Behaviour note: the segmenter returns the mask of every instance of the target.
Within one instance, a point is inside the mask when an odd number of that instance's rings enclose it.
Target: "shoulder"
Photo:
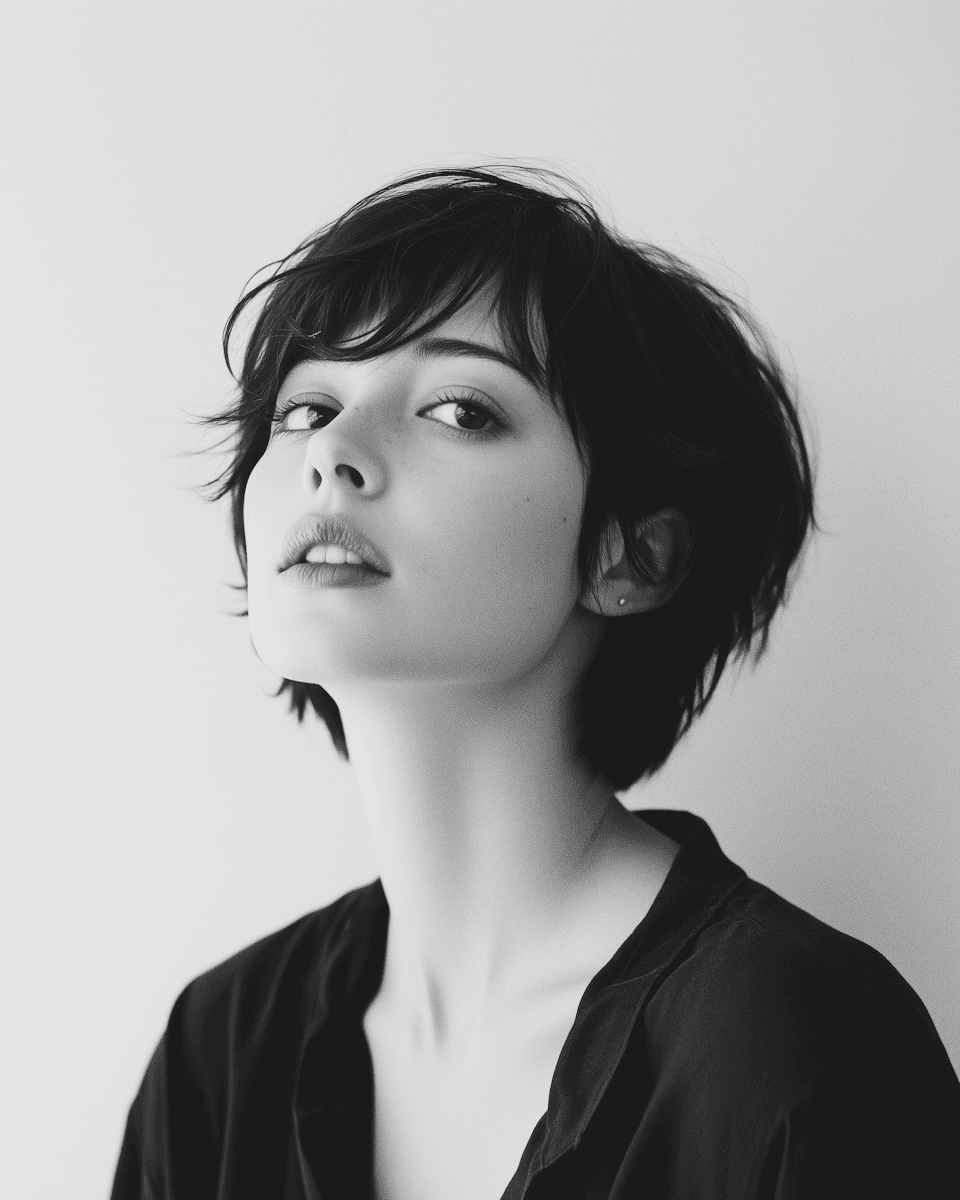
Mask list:
[[[925,1011],[918,995],[884,955],[866,943],[831,926],[762,885],[747,878],[732,894],[694,943],[691,951],[701,967],[721,980],[746,1004],[763,1005],[771,997],[785,1002],[791,1011],[821,1011],[839,1019],[851,1007],[861,1011],[865,1003],[904,1005]]]
[[[322,990],[350,943],[354,914],[376,912],[382,892],[377,883],[350,891],[330,904],[249,945],[191,981],[180,993],[130,1111],[112,1196],[172,1195],[174,1175],[187,1173],[190,1194],[213,1194],[217,1187],[221,1149],[232,1117],[243,1104],[261,1126],[275,1120],[292,1094],[302,1042]]]
[[[316,993],[315,979],[342,942],[352,914],[370,900],[376,884],[369,884],[346,893],[323,908],[300,917],[288,925],[252,943],[192,980],[176,998],[165,1036],[170,1051],[173,1043],[186,1059],[213,1071],[242,1045],[262,1038],[264,1029],[285,1029],[297,1037],[307,1022]]]
[[[947,1194],[933,1189],[939,1175],[957,1181],[954,1146],[960,1123],[960,1084],[922,1000],[894,966],[876,949],[828,925],[759,884],[744,878],[661,966],[650,987],[637,1039],[636,1080],[644,1096],[644,1132],[650,1148],[650,1169],[686,1182],[685,1194],[707,1197],[736,1194],[784,1198]]]
[[[922,999],[884,955],[861,940],[837,930],[762,885],[746,879],[662,976],[659,989],[651,1001],[651,1028],[665,1060],[672,1057],[729,1096],[738,1088],[756,1100],[766,1097],[773,1106],[791,1105],[831,1080],[858,1077],[864,1087],[884,1063],[889,1082],[897,1070],[949,1088],[957,1084],[948,1057]]]

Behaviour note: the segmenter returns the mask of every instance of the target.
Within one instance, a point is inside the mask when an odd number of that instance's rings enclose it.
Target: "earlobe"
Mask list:
[[[604,531],[596,575],[581,596],[580,603],[589,610],[604,616],[628,615],[656,609],[667,603],[681,586],[689,570],[693,543],[692,525],[686,513],[670,507],[644,517],[636,526],[635,535],[654,567],[655,577],[652,581],[644,578],[635,571],[626,553],[622,531],[617,517],[612,517]]]

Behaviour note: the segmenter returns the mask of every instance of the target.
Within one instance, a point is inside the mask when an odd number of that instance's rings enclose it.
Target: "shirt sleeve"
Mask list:
[[[166,1116],[166,1039],[165,1035],[157,1047],[147,1069],[139,1090],[129,1111],[111,1193],[111,1200],[165,1200],[170,1194],[165,1182],[165,1164],[168,1158],[168,1136]]]
[[[128,1115],[110,1200],[178,1200],[215,1194],[218,1171],[217,1147],[210,1115],[208,1074],[196,1052],[188,1010],[193,984],[182,993],[175,1004],[166,1029],[152,1057]]]
[[[836,1047],[828,1063],[802,1095],[777,1115],[760,1169],[758,1186],[751,1190],[757,1200],[849,1200],[859,1198],[960,1196],[960,1083],[928,1015],[883,1007],[864,1015],[863,1025]]]

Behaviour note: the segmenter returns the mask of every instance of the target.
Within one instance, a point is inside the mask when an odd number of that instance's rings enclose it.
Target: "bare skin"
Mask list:
[[[489,999],[464,996],[464,1010],[449,1014],[457,1024],[440,1034],[434,1014],[412,1004],[402,978],[411,965],[411,953],[403,948],[399,931],[391,941],[383,984],[364,1019],[375,1075],[375,1176],[379,1200],[407,1200],[456,1196],[471,1200],[497,1200],[514,1173],[529,1135],[546,1109],[553,1071],[587,984],[648,911],[678,850],[675,843],[626,813],[614,797],[583,865],[581,880],[563,896],[563,915],[515,938],[514,950],[525,940],[531,955],[503,981],[513,994]]]
[[[246,498],[251,628],[260,657],[288,677],[322,683],[339,706],[390,912],[383,983],[364,1018],[375,1080],[374,1167],[379,1200],[497,1200],[512,1175],[528,1137],[546,1107],[550,1080],[585,986],[648,911],[676,855],[676,844],[630,814],[577,752],[570,699],[599,642],[603,620],[662,605],[675,589],[687,533],[682,515],[668,510],[650,520],[644,536],[665,572],[660,588],[634,579],[615,535],[589,589],[579,588],[574,565],[586,482],[569,429],[532,384],[504,365],[462,356],[420,360],[412,346],[366,363],[301,363],[284,382],[280,400],[326,405],[324,420],[275,437],[251,476]],[[350,519],[389,559],[390,577],[376,587],[298,591],[285,587],[277,572],[277,550],[290,523],[312,511]],[[468,439],[455,432],[456,406],[434,407],[453,391],[493,401],[503,424],[498,435]],[[432,332],[504,349],[485,302],[479,299]]]

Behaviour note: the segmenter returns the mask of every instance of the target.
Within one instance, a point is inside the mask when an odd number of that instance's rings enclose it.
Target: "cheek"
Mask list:
[[[302,504],[297,508],[296,477],[291,480],[289,466],[277,461],[280,456],[265,455],[255,465],[247,481],[243,505],[247,566],[247,587],[246,602],[251,637],[258,654],[264,662],[288,677],[298,678],[298,653],[291,653],[304,641],[303,618],[309,611],[302,595],[278,583],[277,568],[283,539],[293,520],[300,515]]]
[[[460,611],[485,628],[493,620],[504,634],[506,627],[543,623],[551,627],[566,618],[576,598],[576,561],[584,488],[578,462],[558,461],[554,455],[513,464],[514,469],[461,477],[455,490],[438,509],[441,518],[436,527],[439,544],[431,545],[431,556],[442,591],[441,600],[456,601]]]
[[[249,574],[258,574],[276,558],[278,548],[290,520],[289,504],[283,505],[284,488],[290,489],[289,470],[284,471],[275,460],[276,456],[264,455],[255,465],[248,478],[244,494],[243,515]]]

